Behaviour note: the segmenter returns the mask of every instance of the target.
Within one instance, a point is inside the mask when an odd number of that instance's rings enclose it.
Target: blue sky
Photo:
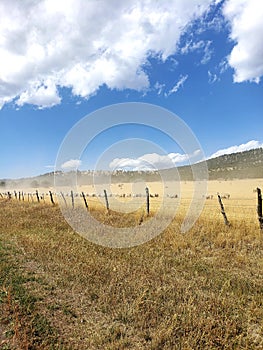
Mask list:
[[[263,102],[263,48],[262,44],[263,30],[263,2],[255,0],[196,0],[130,1],[120,2],[116,0],[86,1],[81,0],[60,2],[47,0],[22,2],[17,0],[11,2],[0,0],[0,116],[1,126],[0,149],[0,178],[12,178],[32,176],[52,171],[59,148],[65,136],[76,123],[90,113],[116,103],[135,102],[155,104],[176,114],[192,129],[207,157],[263,146],[262,126]],[[87,148],[79,165],[81,169],[93,168],[103,153],[112,145],[111,157],[102,163],[105,167],[118,158],[133,167],[135,160],[146,158],[158,167],[159,155],[173,155],[177,165],[183,164],[183,151],[175,142],[161,132],[150,127],[135,125],[122,125],[102,134]],[[141,139],[135,145],[124,140],[132,138]],[[168,164],[162,157],[163,167]]]

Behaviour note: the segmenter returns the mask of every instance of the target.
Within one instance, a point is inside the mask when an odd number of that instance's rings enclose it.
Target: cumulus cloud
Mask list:
[[[76,170],[79,166],[80,168],[81,162],[82,164],[81,160],[77,159],[72,159],[70,160],[69,160],[65,162],[61,165],[61,168],[65,170]]]
[[[253,140],[252,140],[248,142],[240,145],[235,145],[228,148],[223,149],[219,150],[211,155],[209,158],[214,158],[222,155],[240,152],[247,151],[253,149],[259,148],[263,148],[263,143],[259,141]]]
[[[123,89],[127,88],[143,91],[149,88],[149,80],[147,72],[143,69],[148,57],[152,55],[159,57],[163,61],[176,52],[179,39],[191,22],[201,17],[216,0],[187,0],[187,7],[184,0],[172,0],[152,1],[128,0],[124,1],[114,0],[87,1],[83,0],[66,0],[62,2],[50,0],[14,0],[10,1],[1,0],[0,7],[0,107],[13,100],[20,106],[26,103],[34,104],[40,108],[50,107],[60,102],[59,87],[71,88],[73,94],[86,98],[96,93],[100,86],[105,84],[111,89]]]
[[[166,155],[162,155],[155,153],[146,154],[140,157],[136,158],[117,158],[113,159],[109,165],[110,169],[114,170],[119,169],[131,170],[136,171],[163,169],[170,168],[174,167],[178,165],[178,163],[183,163],[187,162],[192,158],[196,157],[200,152],[200,150],[197,150],[191,155],[176,153],[170,153]]]
[[[51,107],[55,105],[60,103],[61,99],[58,95],[57,89],[55,84],[53,83],[55,82],[49,82],[47,81],[46,83],[42,85],[38,85],[38,84],[30,86],[27,90],[22,93],[16,103],[19,107],[26,103],[35,105],[39,107],[40,109],[42,108]]]
[[[263,47],[262,43],[263,31],[263,2],[258,0],[227,0],[224,5],[223,10],[224,17],[229,21],[231,27],[230,38],[235,44],[228,59],[228,63],[234,70],[234,81],[236,82],[253,81],[258,83],[263,74]]]

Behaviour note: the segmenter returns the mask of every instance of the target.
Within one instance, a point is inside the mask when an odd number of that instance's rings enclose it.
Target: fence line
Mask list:
[[[262,198],[261,189],[259,188],[257,188],[258,202],[257,210],[259,223],[260,227],[260,230],[263,230],[263,224],[262,207]]]
[[[132,207],[134,205],[136,210],[144,205],[148,217],[150,213],[150,202],[154,210],[156,210],[158,206],[162,205],[162,202],[153,202],[156,197],[162,200],[166,200],[165,209],[174,208],[176,204],[179,208],[189,208],[189,203],[181,202],[187,200],[186,198],[181,198],[177,196],[173,197],[162,197],[151,195],[147,186],[144,195],[126,196],[114,195],[112,194],[108,195],[106,190],[103,191],[105,195],[87,194],[83,192],[79,193],[74,193],[71,189],[70,193],[52,193],[52,191],[48,191],[48,193],[39,193],[38,189],[34,193],[14,190],[13,192],[8,191],[0,193],[0,199],[5,199],[9,200],[14,199],[18,201],[25,201],[26,195],[27,195],[27,202],[34,202],[34,196],[37,203],[46,203],[45,199],[45,195],[49,196],[51,205],[56,205],[61,197],[66,208],[68,204],[66,197],[71,197],[71,205],[73,209],[78,202],[75,203],[75,198],[83,199],[84,204],[87,210],[90,210],[90,203],[94,203],[103,205],[103,197],[104,197],[105,205],[108,212],[110,211],[110,198],[130,199],[132,203],[127,203]],[[241,210],[246,211],[250,211],[255,210],[255,218],[257,217],[261,232],[263,229],[262,198],[261,189],[257,188],[256,193],[257,191],[257,205],[239,204],[233,204],[234,199],[227,198],[224,207],[220,194],[217,196],[223,218],[226,225],[230,227],[230,223],[227,217],[226,211],[236,209],[235,218],[239,217],[244,219],[244,214],[241,213]],[[207,199],[203,210],[212,208],[215,209],[214,201],[216,197]],[[251,201],[253,199],[245,198],[243,199],[235,199],[238,203],[238,200],[247,200]],[[119,201],[120,205],[126,203],[123,201]],[[167,204],[167,199],[171,201]],[[56,197],[56,201],[54,200],[54,196]],[[116,203],[112,203],[116,206]]]

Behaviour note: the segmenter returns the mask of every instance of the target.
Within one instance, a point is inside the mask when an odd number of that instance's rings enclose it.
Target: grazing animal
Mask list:
[[[230,194],[226,193],[221,194],[218,192],[217,193],[218,196],[219,194],[222,199],[229,199],[230,198]]]
[[[226,193],[228,194],[225,194],[221,195],[221,198],[228,199],[230,198],[230,194]]]
[[[167,197],[170,198],[178,198],[178,195],[176,194],[173,195],[167,194]]]
[[[213,195],[208,195],[207,194],[206,199],[213,199]]]

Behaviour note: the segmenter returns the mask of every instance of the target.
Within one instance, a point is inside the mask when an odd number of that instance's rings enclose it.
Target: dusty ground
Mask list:
[[[218,191],[220,194],[229,193],[231,198],[242,199],[251,199],[255,198],[255,194],[253,190],[260,186],[263,190],[263,179],[248,179],[240,180],[236,179],[236,180],[207,181],[208,189],[207,191],[208,195],[216,195]],[[147,183],[123,183],[92,186],[93,185],[85,186],[79,186],[76,188],[79,192],[83,192],[91,194],[94,193],[103,193],[104,188],[105,189],[114,194],[145,193],[145,186],[149,188],[151,193],[157,193],[161,196],[164,190],[164,184],[157,182],[151,182]],[[173,182],[169,182],[165,183],[166,191],[172,195],[180,192],[182,198],[190,198],[192,194],[194,184],[190,181],[183,181],[179,183]],[[38,188],[39,194],[46,193],[50,190],[54,191],[54,188]],[[65,187],[56,190],[66,192],[70,192],[71,188],[69,187]],[[35,192],[36,188],[28,188],[23,192]],[[16,189],[11,188],[6,190],[12,191],[15,190],[24,190],[16,188]]]

